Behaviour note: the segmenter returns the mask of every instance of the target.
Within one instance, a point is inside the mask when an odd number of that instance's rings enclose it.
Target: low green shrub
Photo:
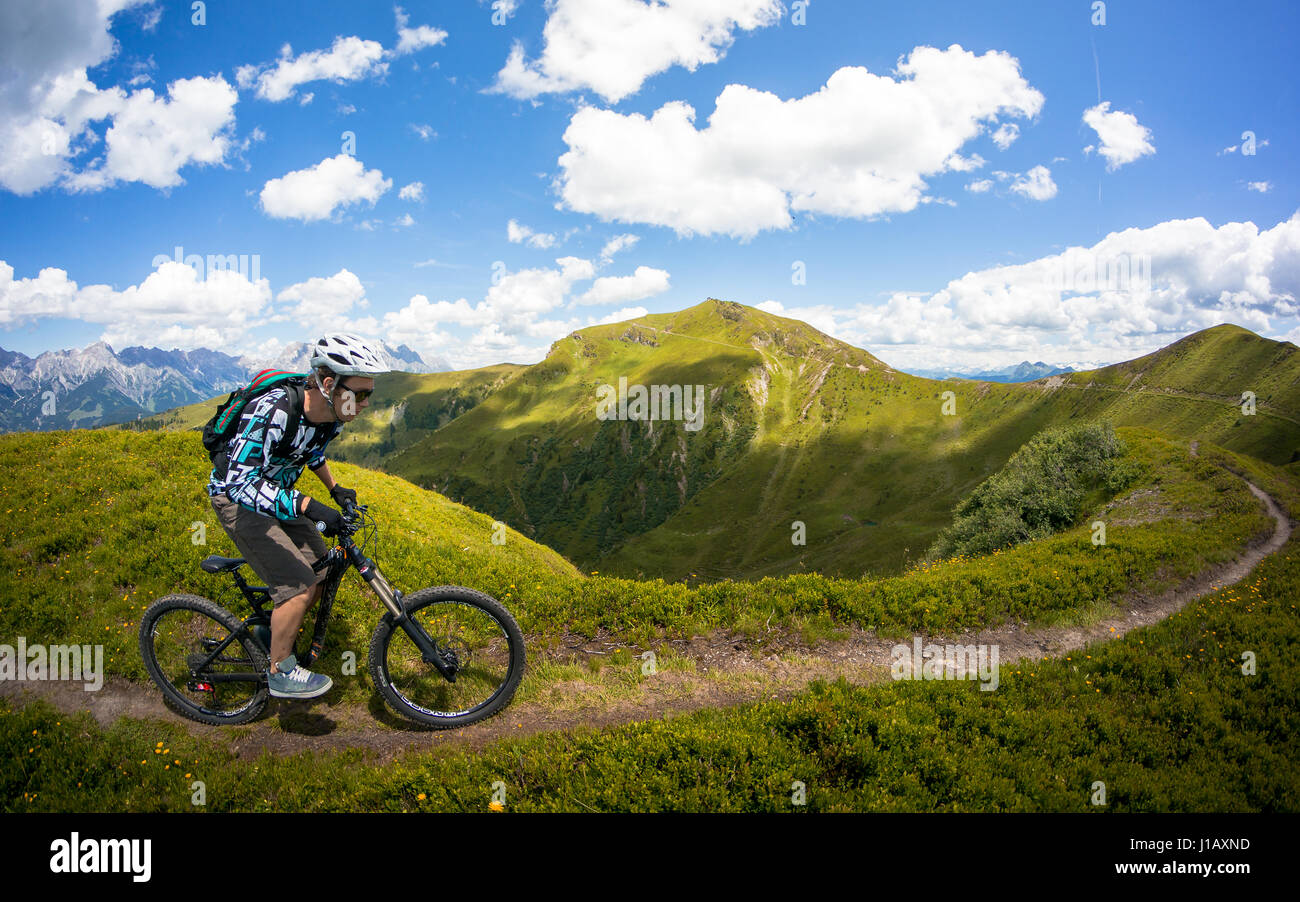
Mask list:
[[[956,506],[953,525],[941,532],[926,556],[930,559],[986,553],[1050,535],[1076,524],[1087,509],[1090,493],[1102,488],[1111,497],[1139,479],[1147,469],[1135,458],[1120,460],[1126,450],[1109,422],[1046,428],[1018,450],[1002,469],[984,481]]]

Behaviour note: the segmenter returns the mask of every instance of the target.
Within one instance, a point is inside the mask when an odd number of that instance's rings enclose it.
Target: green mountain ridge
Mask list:
[[[698,492],[736,464],[786,416],[805,418],[797,399],[815,393],[829,370],[838,366],[890,375],[894,371],[866,352],[832,338],[803,323],[731,303],[710,300],[685,310],[580,330],[554,344],[546,359],[511,381],[470,412],[386,462],[385,469],[501,517],[571,557],[589,562],[628,536],[655,529]],[[619,380],[642,386],[704,386],[708,400],[702,428],[695,432],[682,420],[597,420],[595,405],[598,387],[619,385]]]
[[[1262,338],[1238,326],[1215,326],[1134,361],[1020,384],[936,381],[896,371],[872,355],[795,320],[712,298],[686,310],[581,330],[555,343],[546,359],[505,384],[479,406],[385,462],[385,469],[483,510],[556,549],[582,566],[613,574],[666,578],[745,578],[813,571],[841,576],[899,572],[950,522],[954,505],[1039,430],[1059,422],[1109,420],[1217,443],[1280,465],[1292,460],[1300,443],[1300,361],[1294,345]],[[620,376],[629,384],[709,386],[704,428],[694,433],[674,421],[598,421],[594,412],[598,385],[617,385]],[[1256,393],[1256,416],[1244,416],[1236,405],[1246,390]]]
[[[747,578],[815,571],[842,577],[901,572],[950,524],[954,506],[1039,431],[1051,425],[1106,420],[1214,443],[1300,472],[1300,358],[1293,343],[1268,340],[1234,324],[1208,328],[1129,362],[1021,383],[933,380],[897,371],[868,352],[824,334],[805,323],[732,302],[710,299],[684,310],[580,329],[554,343],[543,362],[428,375],[394,374],[379,380],[370,409],[331,446],[331,457],[393,473],[498,518],[585,568],[615,575],[687,579]],[[598,391],[616,389],[622,378],[627,386],[706,386],[702,428],[695,430],[681,419],[597,419]],[[218,400],[173,411],[123,428],[197,428]],[[1241,410],[1245,392],[1253,393],[1255,415]]]

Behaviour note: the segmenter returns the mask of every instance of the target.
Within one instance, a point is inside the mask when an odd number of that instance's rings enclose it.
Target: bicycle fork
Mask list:
[[[422,659],[436,668],[443,677],[453,684],[456,680],[456,670],[446,662],[432,639],[420,625],[407,615],[402,600],[402,593],[391,586],[373,560],[362,556],[356,545],[350,545],[348,552],[358,571],[389,611],[395,623],[402,629],[421,652]]]

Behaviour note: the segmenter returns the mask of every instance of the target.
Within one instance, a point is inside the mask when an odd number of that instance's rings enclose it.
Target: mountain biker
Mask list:
[[[356,493],[337,484],[324,457],[324,449],[369,403],[375,376],[390,371],[383,356],[361,338],[347,333],[330,333],[321,338],[314,347],[300,422],[287,459],[274,453],[289,423],[290,393],[279,386],[254,399],[244,410],[236,432],[227,449],[227,472],[212,471],[207,490],[221,524],[255,573],[270,587],[273,606],[270,636],[260,636],[269,646],[271,666],[268,682],[272,697],[313,699],[332,688],[332,679],[299,666],[292,645],[307,611],[320,599],[324,574],[315,572],[310,565],[329,550],[321,535],[334,536],[345,523],[340,512],[294,489],[304,465],[320,478],[336,504],[356,503]]]

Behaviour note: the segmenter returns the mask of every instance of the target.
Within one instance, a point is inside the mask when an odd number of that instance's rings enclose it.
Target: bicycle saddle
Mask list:
[[[209,573],[216,573],[234,570],[246,563],[244,558],[228,558],[215,555],[211,555],[202,561],[200,565],[203,570]]]

